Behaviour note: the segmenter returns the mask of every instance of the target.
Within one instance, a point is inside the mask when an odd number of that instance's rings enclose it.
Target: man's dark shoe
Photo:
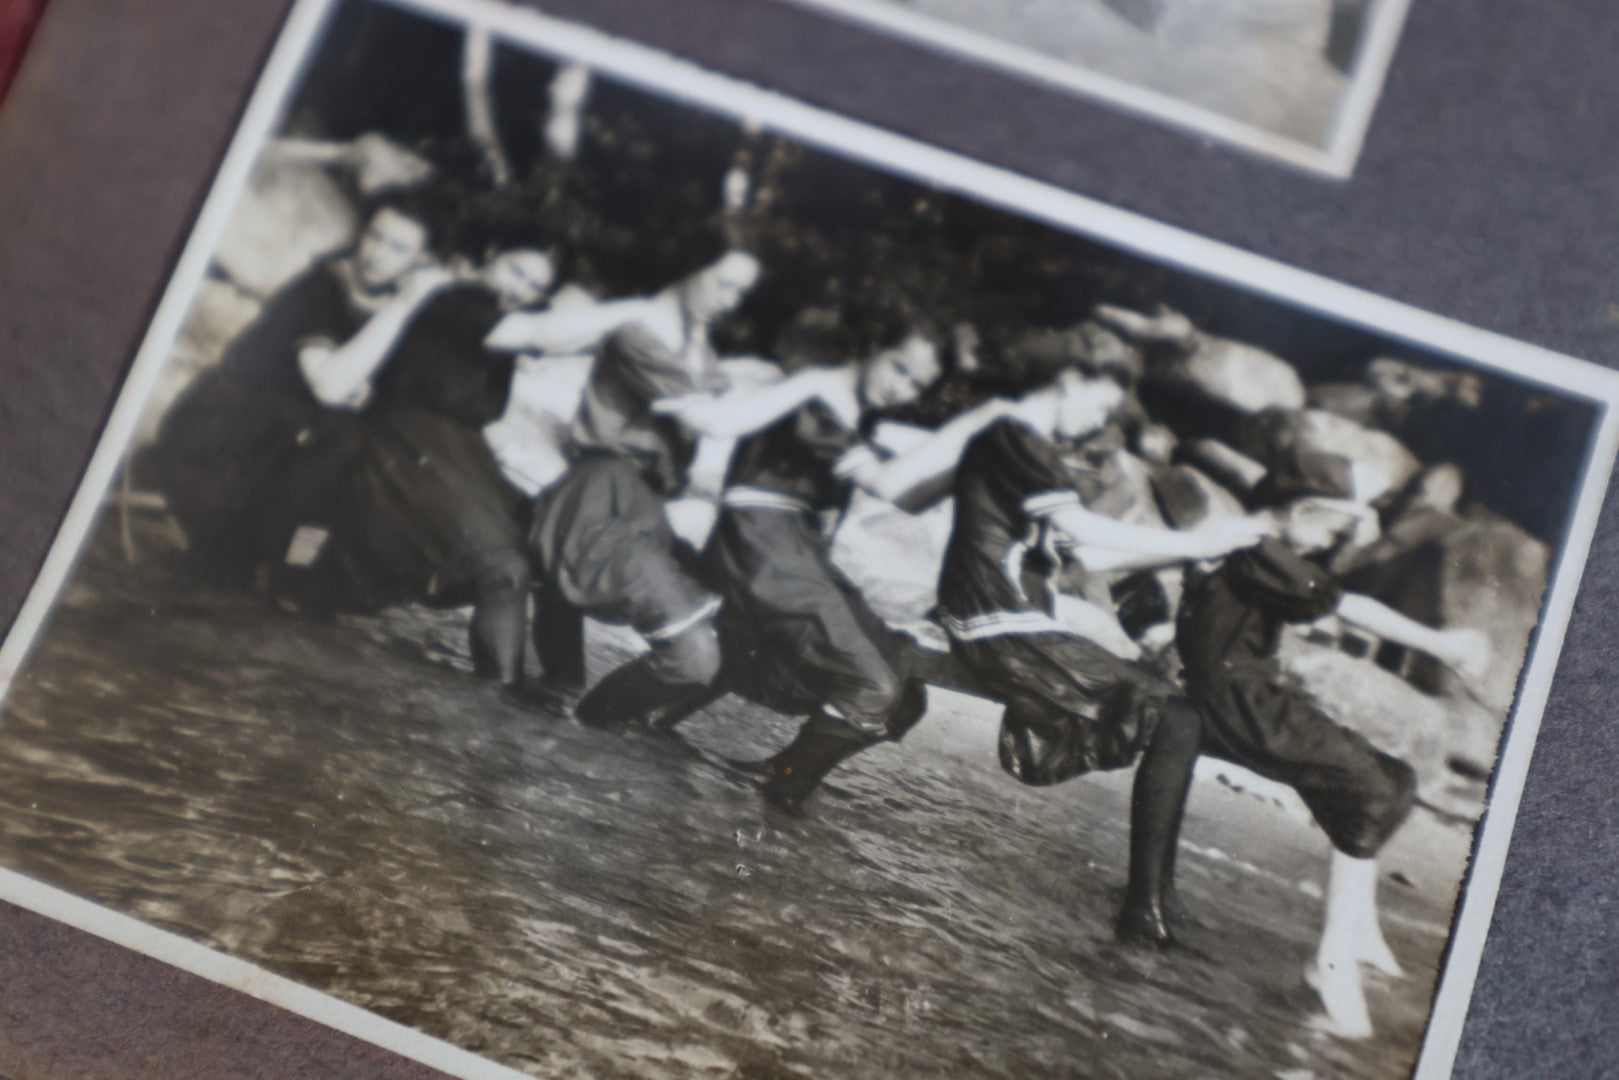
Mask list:
[[[1123,943],[1163,950],[1171,948],[1177,944],[1161,905],[1152,903],[1134,903],[1126,902],[1116,924],[1116,937]]]

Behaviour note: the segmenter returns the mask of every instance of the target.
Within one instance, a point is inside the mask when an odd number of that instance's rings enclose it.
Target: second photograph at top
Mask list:
[[[1403,24],[1409,0],[777,0],[829,12],[1019,76],[1066,88],[1204,136],[1344,179],[1354,168]]]

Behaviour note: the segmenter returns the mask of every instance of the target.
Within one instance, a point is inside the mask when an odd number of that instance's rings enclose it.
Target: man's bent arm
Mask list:
[[[716,394],[691,394],[653,402],[652,411],[674,417],[700,437],[719,439],[737,439],[761,430],[820,396],[828,375],[828,369],[806,369],[778,381],[735,386]]]
[[[340,345],[308,345],[298,352],[299,367],[312,393],[321,404],[331,408],[358,410],[369,400],[371,381],[390,355],[417,312],[449,279],[447,272],[442,278],[417,278],[418,284],[408,285],[379,311],[347,342]]]
[[[511,313],[503,317],[485,338],[485,347],[498,352],[571,352],[589,349],[617,330],[644,317],[651,308],[646,300],[635,298],[551,311]]]
[[[1480,674],[1487,661],[1487,640],[1479,632],[1465,629],[1446,631],[1424,625],[1370,597],[1354,593],[1345,593],[1335,612],[1340,620],[1395,644],[1425,652],[1464,673]]]
[[[932,490],[956,467],[968,444],[983,430],[1012,414],[1013,403],[1003,399],[993,399],[951,419],[910,448],[890,459],[880,461],[874,457],[851,476],[855,484],[878,498],[907,509],[919,493]]]
[[[1130,558],[1157,558],[1161,566],[1169,562],[1216,558],[1257,542],[1266,532],[1265,526],[1254,518],[1231,518],[1196,530],[1182,531],[1153,526],[1131,524],[1098,514],[1083,507],[1076,502],[1050,511],[1047,518],[1072,546],[1081,549],[1110,549]],[[1100,558],[1100,552],[1093,552],[1092,558]]]

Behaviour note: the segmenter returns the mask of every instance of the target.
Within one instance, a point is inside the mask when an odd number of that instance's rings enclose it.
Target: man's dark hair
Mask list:
[[[391,210],[421,225],[426,232],[426,246],[431,253],[442,256],[447,253],[445,247],[449,213],[442,199],[423,187],[406,191],[384,193],[362,204],[362,230],[379,212]]]
[[[942,370],[954,370],[954,349],[947,335],[941,334],[932,321],[908,307],[897,307],[884,310],[873,316],[866,337],[865,357],[872,356],[879,352],[899,345],[912,338],[921,338],[933,346],[937,352]]]
[[[683,249],[681,263],[683,269],[676,280],[684,281],[696,276],[733,252],[748,255],[763,264],[757,253],[748,246],[734,243],[718,230],[704,230]]]

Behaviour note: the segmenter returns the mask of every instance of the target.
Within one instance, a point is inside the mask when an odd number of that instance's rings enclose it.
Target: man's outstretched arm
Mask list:
[[[971,440],[995,422],[1015,414],[1015,403],[1005,399],[992,399],[953,418],[892,458],[884,460],[869,452],[858,460],[849,476],[853,483],[874,496],[908,510],[921,493],[933,490],[955,468]]]
[[[835,369],[807,368],[779,380],[735,385],[716,393],[695,393],[663,398],[652,403],[652,411],[675,418],[699,437],[718,439],[737,439],[761,430],[812,401],[832,396]]]
[[[1259,517],[1237,517],[1222,519],[1197,529],[1182,531],[1162,527],[1131,524],[1098,514],[1081,506],[1076,500],[1053,510],[1046,516],[1087,569],[1102,571],[1151,568],[1179,562],[1218,558],[1256,543],[1270,533],[1271,525]]]
[[[635,298],[538,312],[514,312],[503,317],[484,339],[485,347],[496,352],[573,352],[593,348],[603,339],[629,324],[640,320],[651,310],[648,301]]]
[[[1485,673],[1490,660],[1488,640],[1482,632],[1469,628],[1442,630],[1424,625],[1370,597],[1353,593],[1345,593],[1334,612],[1340,620],[1393,643],[1427,653],[1462,674],[1477,678]]]
[[[304,346],[298,353],[299,368],[311,392],[321,404],[334,409],[359,410],[369,401],[373,378],[386,362],[413,319],[427,302],[454,279],[451,271],[437,266],[424,268],[413,273],[394,298],[385,305],[347,342],[339,344],[313,344]]]

